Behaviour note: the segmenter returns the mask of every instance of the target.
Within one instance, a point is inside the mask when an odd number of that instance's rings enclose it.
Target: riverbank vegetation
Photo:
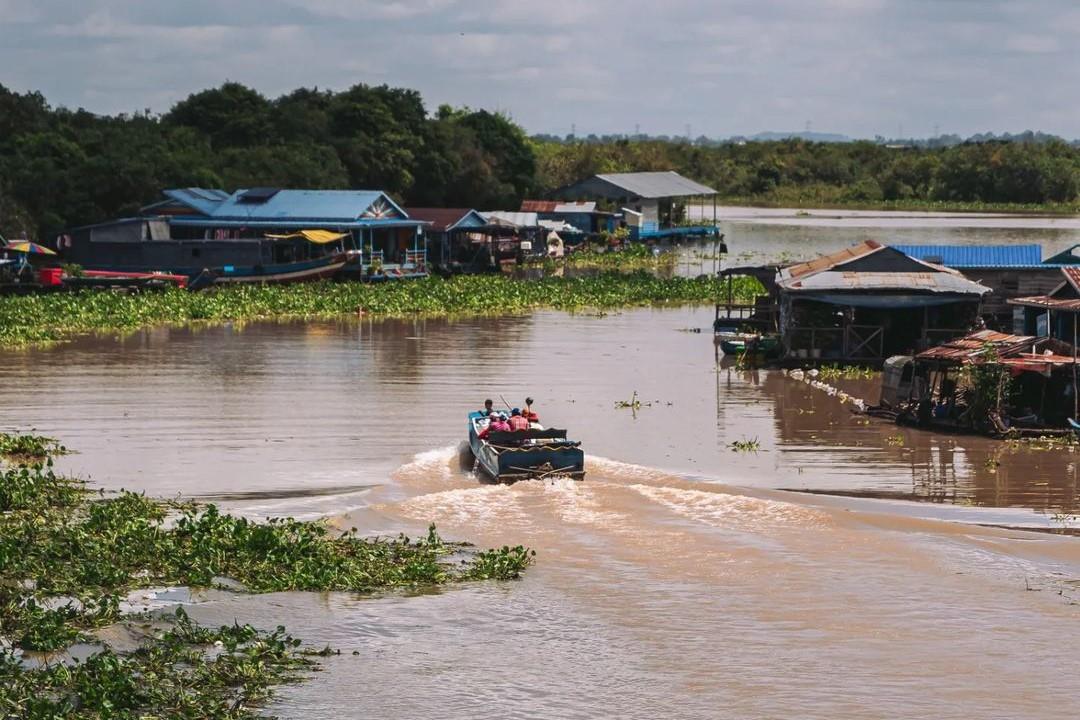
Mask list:
[[[160,501],[130,492],[108,495],[94,492],[81,481],[54,473],[51,458],[35,464],[0,466],[0,716],[55,718],[131,716],[255,718],[249,704],[265,698],[272,686],[295,679],[312,664],[305,649],[282,628],[267,632],[243,623],[214,630],[198,626],[181,610],[137,618],[127,628],[141,639],[136,650],[122,653],[101,640],[95,630],[133,619],[124,615],[127,594],[144,587],[217,587],[230,592],[333,591],[367,592],[387,588],[427,587],[477,580],[507,580],[517,578],[532,561],[533,552],[523,547],[477,551],[464,544],[444,541],[432,526],[425,537],[363,538],[354,531],[335,533],[324,523],[279,519],[256,523],[221,512],[218,508],[179,501]],[[78,642],[90,649],[88,659],[73,663],[63,652]]]
[[[0,348],[61,341],[83,333],[127,331],[150,326],[201,321],[216,322],[284,318],[329,318],[345,315],[386,316],[484,314],[505,314],[541,308],[568,310],[714,302],[728,286],[714,278],[660,278],[644,272],[606,273],[590,277],[519,280],[503,276],[462,276],[385,283],[329,282],[288,285],[225,286],[198,293],[176,290],[138,294],[92,291],[0,297]],[[741,301],[750,301],[761,286],[751,279],[743,279],[736,289]]]
[[[559,187],[597,173],[672,169],[717,189],[726,202],[808,207],[880,207],[904,209],[1079,211],[1080,147],[1036,134],[1003,140],[982,138],[948,147],[894,147],[881,142],[820,143],[796,139],[745,143],[621,137],[577,139],[531,138],[504,114],[442,106],[429,113],[418,91],[359,85],[340,92],[302,88],[272,99],[238,83],[229,83],[191,95],[160,116],[147,113],[111,116],[51,107],[39,92],[17,93],[0,86],[0,232],[11,238],[23,233],[47,241],[65,228],[129,215],[160,199],[163,188],[197,186],[227,189],[258,186],[383,189],[406,205],[516,209],[524,196],[543,197]]]

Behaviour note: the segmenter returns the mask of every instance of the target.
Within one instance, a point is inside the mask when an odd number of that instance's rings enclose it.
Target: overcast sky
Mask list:
[[[532,132],[568,133],[641,132],[719,136],[805,129],[869,137],[945,133],[1039,129],[1072,138],[1080,137],[1080,2],[1069,0],[424,0],[0,0],[0,83],[16,90],[41,90],[51,103],[106,113],[147,109],[160,113],[191,92],[233,79],[273,97],[299,86],[342,89],[360,81],[420,89],[430,110],[442,103],[504,110]]]

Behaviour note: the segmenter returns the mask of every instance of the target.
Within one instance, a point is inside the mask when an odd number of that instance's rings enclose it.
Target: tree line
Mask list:
[[[341,92],[303,88],[273,99],[234,82],[190,95],[160,116],[148,112],[110,116],[51,106],[39,92],[17,93],[0,86],[0,234],[47,238],[61,229],[131,214],[159,198],[163,188],[193,186],[233,189],[256,186],[382,189],[407,205],[515,209],[525,196],[542,197],[567,184],[596,173],[672,169],[717,189],[723,198],[755,202],[803,205],[854,204],[1072,204],[1080,193],[1080,149],[1055,139],[973,141],[947,147],[895,147],[876,142],[824,143],[793,139],[765,142],[693,143],[680,139],[616,138],[587,142],[528,135],[503,114],[444,105],[429,113],[416,90],[359,84]]]

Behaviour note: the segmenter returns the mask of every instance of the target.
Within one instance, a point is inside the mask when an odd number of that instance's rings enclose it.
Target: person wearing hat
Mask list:
[[[522,414],[521,410],[518,408],[514,408],[511,413],[509,424],[511,430],[516,431],[529,430],[529,422]]]
[[[493,412],[490,417],[489,425],[478,433],[478,437],[482,440],[486,439],[491,431],[510,432],[512,428],[507,422],[504,415],[500,413]]]

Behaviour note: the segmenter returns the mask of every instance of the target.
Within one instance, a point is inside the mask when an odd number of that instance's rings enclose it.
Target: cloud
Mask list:
[[[1080,13],[1069,0],[675,0],[657,4],[619,0],[486,0],[187,0],[181,4],[127,0],[0,0],[0,83],[22,90],[42,90],[51,102],[109,113],[149,107],[162,112],[189,93],[230,80],[245,82],[271,97],[302,85],[341,89],[362,81],[420,89],[429,107],[444,103],[504,109],[533,132],[623,132],[682,133],[688,122],[696,132],[718,136],[772,129],[799,129],[809,120],[816,129],[865,136],[905,132],[1004,130],[1035,128],[1080,137],[1079,51],[1071,37],[1080,30]]]

